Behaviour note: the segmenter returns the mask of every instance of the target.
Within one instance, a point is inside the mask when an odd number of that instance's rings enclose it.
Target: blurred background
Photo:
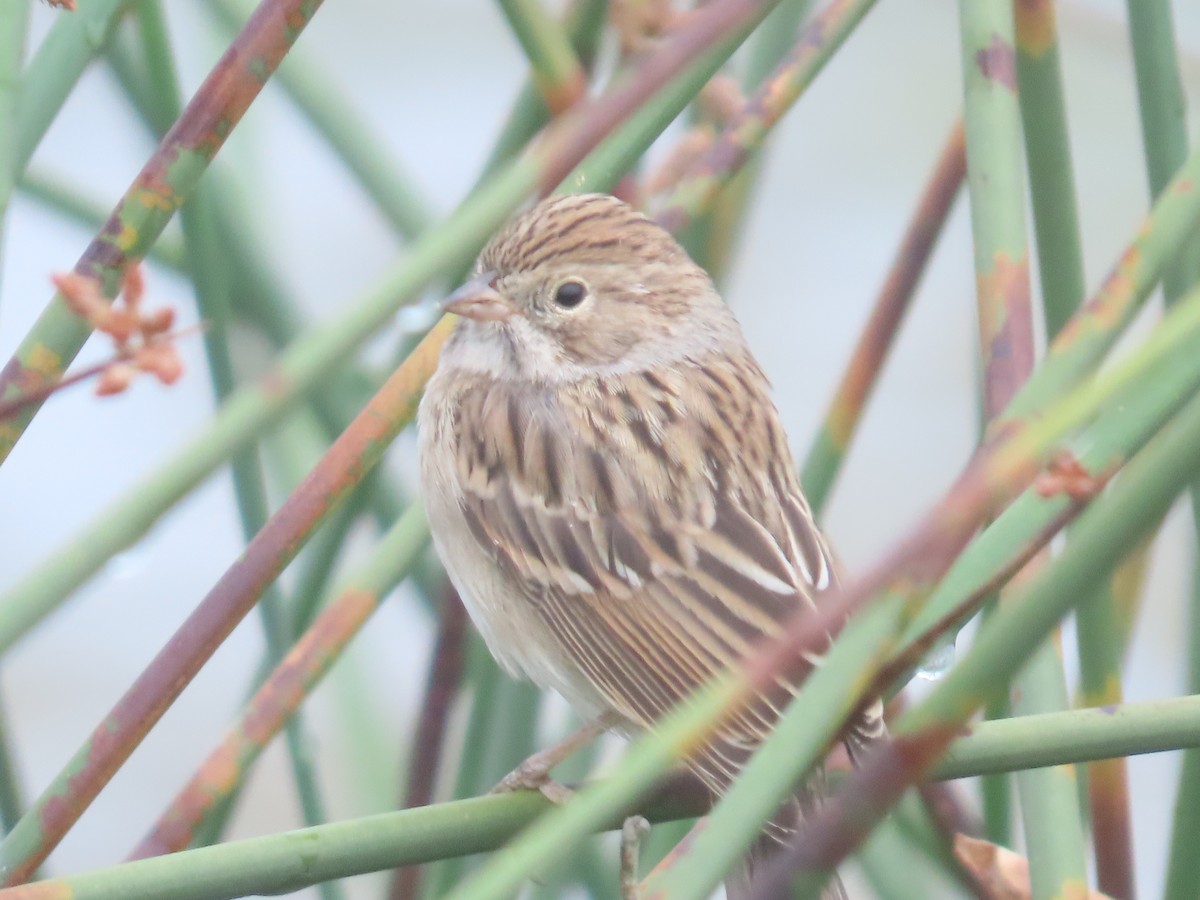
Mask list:
[[[806,450],[937,154],[962,105],[957,5],[951,0],[882,0],[778,130],[724,291],[772,382],[797,457]],[[238,553],[242,543],[229,477],[221,473],[195,492],[9,654],[0,676],[26,796],[36,796]],[[418,185],[437,218],[451,211],[471,187],[527,70],[526,59],[493,3],[481,0],[404,3],[345,0],[326,3],[298,44],[346,93]],[[967,206],[962,198],[934,258],[827,511],[826,530],[852,572],[870,564],[945,489],[969,454],[976,438],[975,300]],[[202,428],[214,410],[201,341],[184,339],[185,378],[169,389],[143,379],[122,396],[99,400],[84,386],[53,397],[0,473],[0,591],[12,585]],[[217,160],[241,188],[247,234],[262,235],[292,297],[316,324],[368,290],[405,249],[275,85],[269,83]],[[379,611],[305,709],[332,817],[344,818],[394,808],[398,791],[400,737],[414,729],[433,631],[429,619],[403,587]],[[1063,0],[1058,9],[1089,286],[1096,286],[1131,236],[1148,205],[1134,84],[1121,1]],[[52,872],[81,871],[121,860],[224,731],[261,656],[260,625],[248,617],[50,859]],[[104,64],[88,72],[35,156],[33,165],[112,207],[154,148]],[[9,211],[0,281],[0,356],[7,359],[51,296],[50,273],[69,270],[92,234],[18,193]],[[1131,702],[1182,692],[1190,534],[1176,513],[1155,547],[1125,689]],[[1165,753],[1131,760],[1139,883],[1145,897],[1160,894],[1177,760]],[[278,740],[260,763],[234,822],[235,837],[283,830],[301,824]],[[185,90],[190,95],[228,42],[199,2],[166,4]],[[1177,3],[1174,11],[1192,122],[1200,90],[1200,4]],[[266,449],[276,503],[312,459],[298,459],[296,435],[309,426],[297,420],[276,431]],[[148,304],[173,306],[183,324],[198,320],[189,285],[152,263],[147,268]],[[270,362],[266,347],[243,335],[235,346],[240,374],[249,377]],[[384,365],[402,337],[406,319],[364,351],[370,364]],[[412,483],[414,443],[408,434],[395,443],[387,463]],[[37,3],[30,51],[60,13]],[[107,357],[110,342],[93,339],[76,366]],[[366,529],[355,538],[361,552],[373,537]]]

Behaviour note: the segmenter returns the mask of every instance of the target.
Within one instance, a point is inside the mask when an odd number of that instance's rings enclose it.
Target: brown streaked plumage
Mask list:
[[[613,197],[589,195],[551,198],[514,220],[480,255],[477,278],[449,299],[448,307],[463,316],[428,387],[420,412],[422,481],[435,545],[491,650],[507,671],[559,691],[585,715],[614,717],[630,732],[646,729],[706,680],[739,660],[803,606],[813,607],[834,582],[831,558],[806,504],[765,376],[750,353],[739,327],[707,276],[665,231]],[[714,791],[723,791],[770,728],[807,669],[741,710],[691,763]],[[864,715],[849,739],[851,748],[881,732],[877,708]]]

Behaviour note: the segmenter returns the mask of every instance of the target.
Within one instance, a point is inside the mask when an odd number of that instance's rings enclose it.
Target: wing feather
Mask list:
[[[603,700],[633,728],[648,728],[716,674],[736,664],[801,608],[815,609],[820,594],[833,584],[833,564],[802,495],[760,373],[722,373],[709,364],[692,381],[662,375],[621,385],[562,406],[542,398],[521,404],[492,384],[478,413],[458,421],[486,421],[491,440],[466,443],[477,448],[460,477],[469,532],[521,592],[568,659]],[[766,735],[818,657],[813,658],[731,717],[692,762],[717,790],[727,784]],[[735,383],[746,403],[735,410],[719,402]],[[571,421],[572,409],[588,409],[587,420]]]

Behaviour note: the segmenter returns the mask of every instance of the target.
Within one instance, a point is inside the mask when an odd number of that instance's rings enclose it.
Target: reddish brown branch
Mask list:
[[[403,808],[412,808],[427,805],[431,802],[445,742],[446,730],[453,701],[459,691],[465,666],[467,615],[460,598],[454,588],[447,584],[444,594],[439,628],[409,767]],[[389,891],[390,900],[418,900],[423,869],[419,866],[408,866],[395,871]]]

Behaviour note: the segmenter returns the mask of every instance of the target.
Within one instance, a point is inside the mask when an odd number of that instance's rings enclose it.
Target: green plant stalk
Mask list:
[[[503,166],[514,158],[518,153],[550,119],[550,111],[532,78],[522,87],[475,185],[476,190]],[[565,26],[572,49],[583,66],[590,69],[597,52],[608,12],[608,0],[578,0],[567,14]]]
[[[1150,195],[1159,196],[1187,156],[1189,140],[1186,118],[1187,105],[1182,87],[1170,3],[1163,0],[1127,3],[1127,7]],[[1174,804],[1174,817],[1164,897],[1186,897],[1200,879],[1200,752],[1185,752]],[[1163,276],[1164,299],[1169,305],[1200,276],[1200,262],[1197,258],[1197,235],[1193,235],[1186,250],[1180,252]],[[1200,644],[1193,639],[1189,652],[1189,691],[1200,692]],[[1194,629],[1200,621],[1200,569],[1193,573],[1190,620]],[[1190,488],[1194,530],[1200,535],[1200,483]]]
[[[1019,772],[1016,781],[1031,877],[1031,889],[1039,896],[1051,896],[1053,891],[1067,897],[1074,886],[1086,885],[1086,842],[1083,829],[1083,817],[1075,767],[1067,765]],[[1014,716],[1019,717],[1069,708],[1058,628],[1037,648],[1025,666],[1015,675],[1011,690],[1011,708]],[[1001,605],[1012,600],[1007,591],[1001,596]],[[1014,594],[1020,587],[1009,587]]]
[[[122,17],[138,0],[90,0],[75,12],[59,16],[27,66],[18,92],[15,173],[23,173],[36,148],[86,68],[107,44]]]
[[[962,34],[967,165],[984,392],[983,415],[989,423],[1004,410],[1033,367],[1033,348],[1028,259],[1025,229],[1024,184],[1020,142],[1021,124],[1016,95],[1013,5],[1010,1],[979,4],[961,0],[959,6]]]
[[[18,166],[17,116],[21,83],[21,67],[24,59],[30,4],[29,0],[12,0],[0,6],[0,250],[2,250],[6,215],[9,202],[23,166]]]
[[[1189,144],[1186,119],[1187,104],[1180,78],[1170,0],[1129,0],[1126,5],[1134,64],[1149,187],[1152,197],[1159,196],[1187,158]],[[1164,292],[1169,302],[1176,299],[1200,278],[1200,262],[1194,252],[1179,254],[1164,274]],[[1199,239],[1193,235],[1190,242],[1193,252]]]
[[[1014,826],[1013,780],[1009,773],[986,774],[980,778],[980,793],[984,836],[994,843],[1007,847],[1013,842]],[[992,699],[983,707],[982,716],[988,721],[1001,720],[1012,714],[1008,697]],[[989,607],[985,606],[984,611],[985,616]]]
[[[1019,86],[1043,296],[1043,311],[1047,336],[1054,338],[1085,297],[1085,281],[1076,197],[1053,4],[1017,4],[1016,11]],[[1088,773],[1099,889],[1115,896],[1132,896],[1132,847],[1126,771],[1123,760],[1109,760],[1093,765]],[[1097,597],[1079,608],[1076,619],[1084,703],[1097,706],[1121,703],[1120,652],[1111,584],[1105,584]],[[1066,792],[1077,793],[1074,771],[1065,768],[1054,773],[1041,772],[1024,774],[1022,809],[1030,808],[1029,818],[1041,835],[1026,837],[1031,856],[1043,859],[1075,858],[1077,837],[1082,848],[1083,834],[1074,827],[1065,830],[1038,810],[1057,791],[1066,806]],[[1043,668],[1047,682],[1055,681],[1055,703],[1069,702],[1061,677],[1061,645],[1040,651],[1028,669]]]
[[[931,777],[942,780],[970,777],[992,772],[1016,771],[1156,752],[1144,748],[1186,748],[1200,743],[1200,735],[1194,729],[1200,726],[1200,695],[1103,708],[1088,708],[977,723],[968,727],[966,735],[956,740],[932,770]]]
[[[892,814],[899,832],[911,846],[917,848],[939,867],[946,876],[956,881],[964,888],[969,890],[974,884],[954,855],[953,848],[953,835],[959,832],[941,827],[934,818],[919,789],[907,792]]]
[[[800,890],[815,892],[827,878],[832,866],[865,836],[909,785],[923,777],[968,719],[987,699],[1003,688],[1029,656],[1020,649],[1037,647],[1076,603],[1086,601],[1121,558],[1123,551],[1149,531],[1196,472],[1195,448],[1200,439],[1200,399],[1195,399],[1133,460],[1113,486],[1084,512],[1074,530],[1073,538],[1059,558],[1036,574],[1019,597],[999,607],[982,628],[971,650],[922,703],[903,714],[893,726],[893,738],[847,781],[846,789],[812,818],[803,839],[794,844],[773,874],[785,877]],[[774,878],[765,876],[762,888],[779,890],[781,883]],[[1064,886],[1066,895],[1086,890],[1085,882]]]
[[[1026,165],[1028,170],[1046,329],[1051,339],[1057,335],[1085,298],[1085,279],[1076,194],[1053,4],[1016,4],[1017,73],[1020,90],[1020,110],[1024,128]]]
[[[572,45],[566,28],[549,15],[538,0],[499,0],[499,5],[531,64],[533,81],[551,113],[556,114],[567,110],[585,93],[587,81],[586,74]]]
[[[1023,123],[1043,294],[1043,313],[1048,336],[1055,337],[1083,301],[1085,288],[1069,145],[1059,68],[1053,5],[1013,4],[1011,38],[1015,57],[1020,102],[1007,90],[1014,121],[1009,122],[1016,147]],[[1068,885],[1086,884],[1084,820],[1074,768],[1063,767],[1018,773],[1016,781],[1029,860],[1032,890],[1039,895],[1064,892]],[[1065,709],[1069,705],[1058,630],[1017,673],[1010,690],[1011,713],[1022,715]],[[1027,276],[1021,351],[1031,366],[1034,353]],[[994,42],[977,46],[979,65],[998,46]],[[1000,592],[1000,604],[1006,603],[1019,588],[1014,585]],[[1043,552],[1030,561],[1031,568],[1043,565],[1049,557]],[[1084,609],[1095,609],[1094,603],[1082,605]],[[1011,400],[1012,385],[1003,403]],[[1024,381],[1028,370],[1018,373]]]
[[[25,54],[30,4],[27,0],[13,0],[0,6],[0,255],[5,247],[7,209],[20,171],[17,158],[18,148],[16,122],[21,84],[20,73]],[[0,702],[0,825],[6,833],[21,816],[23,807],[19,780],[16,774],[4,705]]]
[[[1021,141],[1022,112],[1017,99],[1016,3],[979,4],[964,0],[959,6],[962,29],[967,149],[984,394],[983,413],[989,424],[1004,411],[1033,368],[1034,348],[1028,250],[1025,231],[1025,188]],[[1016,779],[1027,846],[1038,850],[1029,854],[1031,885],[1038,896],[1057,895],[1067,885],[1086,880],[1082,818],[1072,769],[1019,773]],[[1011,687],[1013,713],[1022,714],[1060,709],[1066,705],[1065,676],[1053,641],[1035,650],[1029,663],[1020,669]],[[992,785],[993,825],[1008,817],[995,811],[996,802],[1008,796],[999,784]],[[1013,588],[999,592],[1000,608],[1010,601]]]
[[[6,707],[0,705],[0,829],[7,834],[23,814],[24,806],[20,780],[17,774],[12,752],[11,734]]]
[[[877,900],[927,900],[931,896],[935,896],[930,879],[931,870],[923,866],[914,858],[913,847],[892,817],[881,824],[859,850],[856,858],[873,890]]]
[[[1022,110],[1025,119],[1027,158],[1033,185],[1034,213],[1037,226],[1047,334],[1054,337],[1084,294],[1084,280],[1074,186],[1058,58],[1058,45],[1052,5],[1018,7],[1017,19]],[[1116,896],[1132,896],[1132,849],[1126,766],[1122,759],[1101,761],[1089,767],[1088,786],[1091,798],[1096,863],[1100,890]],[[1116,621],[1114,587],[1110,582],[1092,602],[1082,605],[1076,616],[1083,704],[1091,706],[1118,704],[1122,701],[1120,676],[1121,642]]]
[[[414,239],[434,224],[430,205],[412,177],[399,166],[392,152],[354,108],[353,104],[312,56],[301,47],[291,50],[274,77],[317,133],[326,141],[347,169],[358,181],[364,192],[397,233],[408,240]],[[202,5],[228,35],[236,34],[254,7],[240,0],[212,0]]]
[[[0,891],[0,900],[59,900],[69,894],[75,900],[156,900],[165,897],[204,900],[292,890],[327,879],[497,849],[553,807],[535,791],[490,796],[389,813],[197,849]],[[971,725],[930,773],[933,778],[960,778],[1003,771],[1200,746],[1200,695],[1129,705],[1110,710],[1086,709]],[[704,810],[673,803],[668,799],[637,810],[654,822],[698,815]],[[601,827],[618,828],[626,810],[621,810]]]
[[[198,180],[282,56],[320,5],[320,0],[264,0],[252,20],[196,94],[177,124],[131,185],[102,232],[95,237],[74,268],[79,275],[97,278],[106,296],[114,296],[126,267],[140,260],[181,203],[193,192]],[[60,295],[55,295],[0,375],[0,397],[6,398],[51,384],[61,376],[92,332],[89,323],[72,313]],[[0,424],[0,461],[7,457],[42,404],[32,403]],[[30,91],[22,91],[22,105],[31,102]],[[22,136],[35,129],[22,127]]]

